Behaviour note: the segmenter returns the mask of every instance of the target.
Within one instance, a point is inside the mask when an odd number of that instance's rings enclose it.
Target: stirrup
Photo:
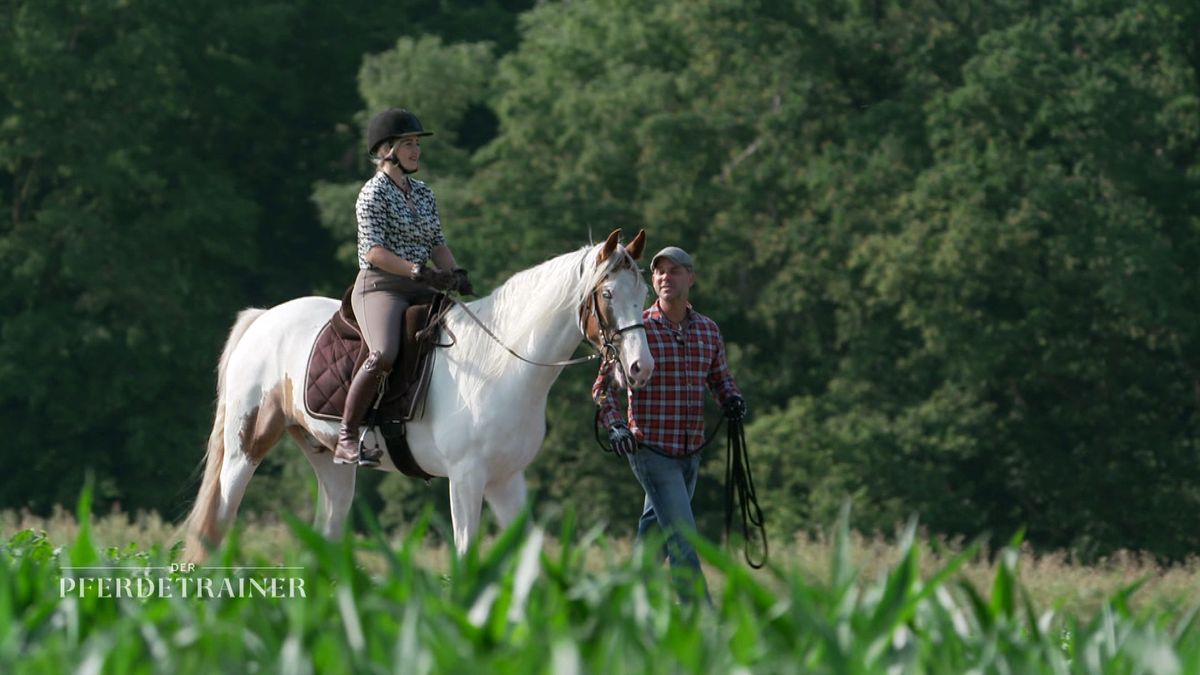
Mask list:
[[[357,462],[360,467],[371,468],[379,466],[383,453],[378,444],[378,437],[376,437],[374,448],[367,448],[365,444],[367,432],[375,427],[367,425],[363,425],[360,432],[358,442],[358,458]],[[376,433],[381,433],[381,430],[377,430]]]
[[[357,464],[362,467],[369,468],[378,467],[381,463],[383,452],[380,448],[376,447],[370,449],[360,446],[359,458]]]

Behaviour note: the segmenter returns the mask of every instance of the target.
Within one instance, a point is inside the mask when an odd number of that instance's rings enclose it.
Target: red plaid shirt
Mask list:
[[[627,415],[629,427],[639,441],[670,455],[681,456],[693,452],[703,444],[705,425],[703,411],[705,386],[722,406],[730,397],[741,394],[728,369],[723,340],[716,322],[688,307],[685,331],[674,331],[657,303],[642,312],[650,351],[655,360],[655,369],[649,384],[640,391],[626,391],[628,398]],[[600,407],[600,418],[606,428],[622,420],[616,400],[617,390],[609,377],[608,366],[602,365],[592,390],[593,398]]]

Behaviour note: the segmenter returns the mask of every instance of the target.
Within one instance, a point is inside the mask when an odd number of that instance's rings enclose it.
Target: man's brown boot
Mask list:
[[[365,466],[377,466],[382,452],[376,449],[365,456],[360,452],[359,427],[368,409],[378,393],[380,383],[387,373],[380,366],[380,352],[372,352],[354,377],[349,387],[333,461],[337,464],[361,464]]]

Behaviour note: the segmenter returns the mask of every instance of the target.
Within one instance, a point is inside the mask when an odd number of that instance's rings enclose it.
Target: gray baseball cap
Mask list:
[[[693,271],[693,261],[691,256],[681,248],[674,246],[668,246],[657,253],[653,258],[651,264],[651,269],[653,269],[660,258],[666,258],[686,268],[690,271]]]

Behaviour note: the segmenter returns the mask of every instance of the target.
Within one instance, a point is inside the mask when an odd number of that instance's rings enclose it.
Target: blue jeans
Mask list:
[[[677,587],[683,599],[690,599],[692,589],[697,582],[707,592],[697,553],[682,532],[696,532],[696,526],[691,504],[697,480],[700,461],[700,454],[680,458],[663,456],[642,445],[638,451],[628,457],[631,468],[645,492],[644,510],[639,522],[637,539],[641,543],[656,525],[666,537],[666,555],[671,564]]]

